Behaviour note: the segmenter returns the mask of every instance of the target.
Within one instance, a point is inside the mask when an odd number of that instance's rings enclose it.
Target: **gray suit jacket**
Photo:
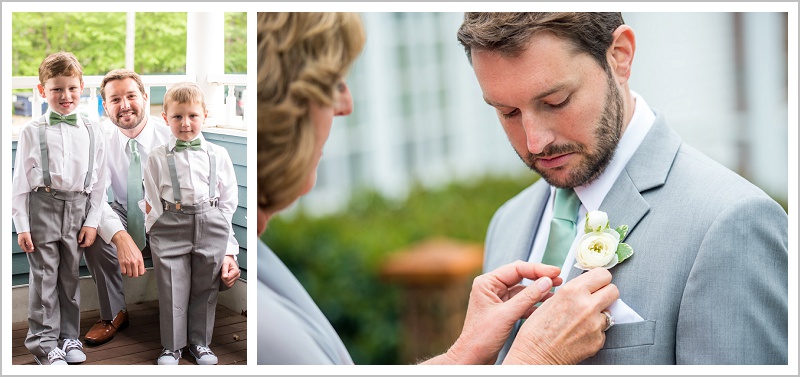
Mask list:
[[[659,114],[654,125],[614,184],[599,209],[608,213],[612,228],[625,223],[631,228],[625,240],[636,251],[631,258],[609,270],[624,302],[644,318],[643,322],[616,325],[607,332],[605,345],[597,354],[582,363],[589,364],[788,364],[788,330],[788,218],[786,212],[760,189],[683,142]],[[527,260],[550,188],[544,180],[540,180],[503,205],[494,215],[487,233],[484,272],[516,260]],[[516,333],[516,328],[499,357],[501,363]],[[569,279],[581,272],[573,267]]]

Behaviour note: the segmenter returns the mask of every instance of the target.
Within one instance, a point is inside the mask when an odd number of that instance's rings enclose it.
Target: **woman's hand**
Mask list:
[[[568,282],[534,312],[521,327],[507,356],[504,360],[504,364],[575,364],[593,355],[603,347],[605,341],[606,315],[601,312],[619,298],[619,292],[616,286],[611,283],[612,276],[608,270],[597,267]]]

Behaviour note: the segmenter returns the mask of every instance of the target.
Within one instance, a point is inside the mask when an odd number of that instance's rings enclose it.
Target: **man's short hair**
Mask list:
[[[621,13],[557,12],[502,13],[468,12],[464,14],[464,20],[457,34],[458,41],[464,46],[468,60],[472,63],[472,50],[485,50],[498,52],[511,56],[516,56],[525,50],[534,34],[545,31],[550,32],[570,42],[578,51],[587,53],[595,59],[605,71],[610,70],[606,58],[606,53],[612,42],[612,34],[624,22]]]
[[[129,78],[133,79],[137,84],[141,93],[144,94],[145,92],[145,88],[140,76],[135,72],[131,70],[127,69],[114,69],[106,74],[103,79],[100,88],[101,99],[106,100],[105,93],[105,87],[108,82],[119,80],[123,80]]]

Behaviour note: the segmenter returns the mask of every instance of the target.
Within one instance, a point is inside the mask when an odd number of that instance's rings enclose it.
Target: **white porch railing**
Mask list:
[[[207,83],[213,86],[228,86],[228,95],[224,99],[224,104],[208,104],[209,112],[208,128],[212,127],[245,130],[246,111],[242,116],[237,115],[236,106],[235,86],[247,86],[247,74],[221,74],[206,76]],[[30,119],[35,120],[42,116],[42,105],[46,101],[38,93],[37,87],[39,80],[37,76],[18,76],[12,78],[12,89],[19,96],[20,89],[31,92],[28,98],[32,106]],[[93,121],[101,121],[99,107],[99,88],[104,76],[84,76],[84,92],[88,90],[89,94],[85,107],[81,106],[80,112]],[[195,77],[187,75],[141,75],[148,97],[152,102],[151,88],[163,86],[168,88],[176,83],[186,81],[197,82]],[[20,126],[12,127],[12,136],[17,137]],[[222,114],[211,113],[215,108],[224,109]],[[150,114],[150,105],[146,107],[147,114],[157,116],[160,114]],[[209,99],[214,97],[210,95],[205,96]]]

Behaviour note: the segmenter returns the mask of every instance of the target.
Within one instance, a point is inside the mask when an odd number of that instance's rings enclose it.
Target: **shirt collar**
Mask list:
[[[655,120],[655,116],[651,108],[638,93],[631,91],[634,102],[634,113],[619,142],[611,161],[602,174],[595,180],[587,185],[575,187],[575,191],[587,211],[598,210],[605,197],[649,131]],[[551,196],[555,188],[551,186]]]
[[[145,115],[145,125],[139,133],[134,139],[139,144],[139,148],[144,148],[149,151],[151,145],[153,145],[154,137],[154,130],[150,123],[150,117]],[[125,150],[130,139],[129,137],[122,133],[122,131],[115,125],[117,136],[117,142],[121,150]]]

